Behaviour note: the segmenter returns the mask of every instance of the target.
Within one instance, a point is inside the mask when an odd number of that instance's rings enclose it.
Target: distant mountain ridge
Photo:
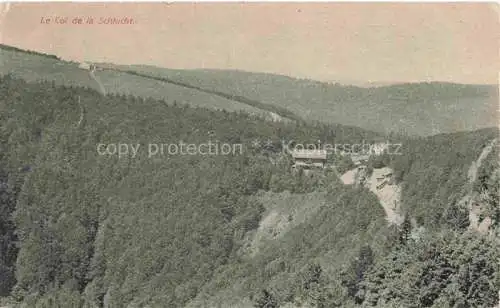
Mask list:
[[[389,85],[378,85],[370,88],[336,83],[329,83],[266,73],[257,73],[234,70],[203,69],[191,70],[168,69],[145,65],[119,65],[102,63],[97,65],[104,69],[96,74],[108,92],[161,99],[167,96],[176,97],[179,102],[185,102],[193,105],[232,111],[240,110],[269,117],[270,112],[276,114],[283,118],[341,124],[379,132],[403,132],[407,134],[424,136],[461,131],[467,131],[498,126],[498,87],[493,85],[468,85],[443,82],[415,83],[404,83]],[[97,89],[94,81],[73,62],[63,61],[56,56],[28,51],[0,44],[0,74],[11,74],[29,81],[52,80],[62,84],[87,86]]]
[[[298,79],[286,76],[263,73],[253,73],[241,71],[209,70],[179,70],[140,65],[116,65],[115,69],[133,71],[142,75],[164,78],[192,85],[211,91],[218,91],[237,96],[241,96],[267,104],[283,107],[307,120],[355,126],[380,132],[401,131],[413,135],[430,135],[460,131],[467,131],[497,126],[498,88],[492,85],[468,85],[443,82],[416,83],[407,83],[367,88],[357,86],[326,83],[307,79]]]
[[[0,103],[0,305],[27,307],[353,307],[491,307],[498,302],[500,249],[498,239],[500,170],[498,148],[493,146],[499,135],[497,127],[457,133],[463,127],[452,124],[467,120],[468,129],[481,125],[495,92],[491,87],[437,83],[407,84],[365,89],[268,74],[228,71],[191,71],[107,65],[93,71],[93,65],[82,65],[35,53],[0,49],[0,76]],[[331,155],[327,161],[335,167],[316,172],[293,171],[284,139],[304,144],[346,144],[385,141],[401,145],[398,156],[388,153],[367,157],[366,171],[376,189],[343,184],[337,176],[356,167],[350,156]],[[221,143],[244,145],[239,155],[150,155],[147,144],[203,144],[214,139]],[[414,123],[412,134],[423,134],[432,122],[454,132],[417,137],[396,134],[386,135],[360,128],[379,126],[386,130],[398,116]],[[462,200],[476,200],[467,196],[483,196],[477,218],[489,218],[495,238],[470,231],[471,215]],[[271,121],[255,115],[277,110],[294,112],[300,121]],[[126,145],[144,147],[132,155],[99,152],[100,145]],[[317,122],[323,112],[329,123],[356,123],[358,127]],[[388,226],[386,216],[390,217],[402,226]]]

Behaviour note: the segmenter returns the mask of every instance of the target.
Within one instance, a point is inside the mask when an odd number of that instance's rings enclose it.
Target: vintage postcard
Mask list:
[[[0,307],[53,308],[233,308],[366,307],[395,308],[500,308],[499,6],[495,3],[225,2],[102,3],[0,2]]]

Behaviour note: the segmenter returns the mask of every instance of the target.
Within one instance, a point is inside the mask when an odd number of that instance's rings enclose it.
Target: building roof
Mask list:
[[[327,158],[327,153],[325,150],[321,150],[315,149],[317,150],[296,150],[292,152],[292,157],[296,159],[298,158],[307,159],[319,159],[326,160]]]
[[[365,161],[369,160],[369,155],[360,155],[354,154],[356,155],[351,155],[351,159],[354,163],[358,162]]]

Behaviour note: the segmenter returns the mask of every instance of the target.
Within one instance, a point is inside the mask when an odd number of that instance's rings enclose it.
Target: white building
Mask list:
[[[85,62],[81,62],[78,67],[81,69],[90,70],[91,66],[90,63]]]
[[[96,66],[94,64],[86,62],[81,62],[78,67],[81,69],[92,71],[95,71],[96,70]]]
[[[294,165],[291,167],[295,169],[298,168],[309,169],[313,168],[317,168],[324,169],[327,159],[327,152],[324,150],[296,150],[292,152],[292,156],[294,160]]]

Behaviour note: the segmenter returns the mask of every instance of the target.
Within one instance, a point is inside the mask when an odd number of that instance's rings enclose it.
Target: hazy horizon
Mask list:
[[[8,5],[0,3],[0,43],[30,50],[57,55],[64,60],[102,62],[126,65],[147,65],[175,69],[206,69],[231,70],[277,74],[298,78],[363,86],[415,82],[447,82],[473,84],[498,84],[498,14],[496,5],[485,3],[364,3],[148,3],[17,3]],[[135,24],[121,25],[72,25],[72,17],[90,17],[97,19],[104,17],[128,17],[135,20]],[[42,24],[41,18],[69,17],[69,24]]]

